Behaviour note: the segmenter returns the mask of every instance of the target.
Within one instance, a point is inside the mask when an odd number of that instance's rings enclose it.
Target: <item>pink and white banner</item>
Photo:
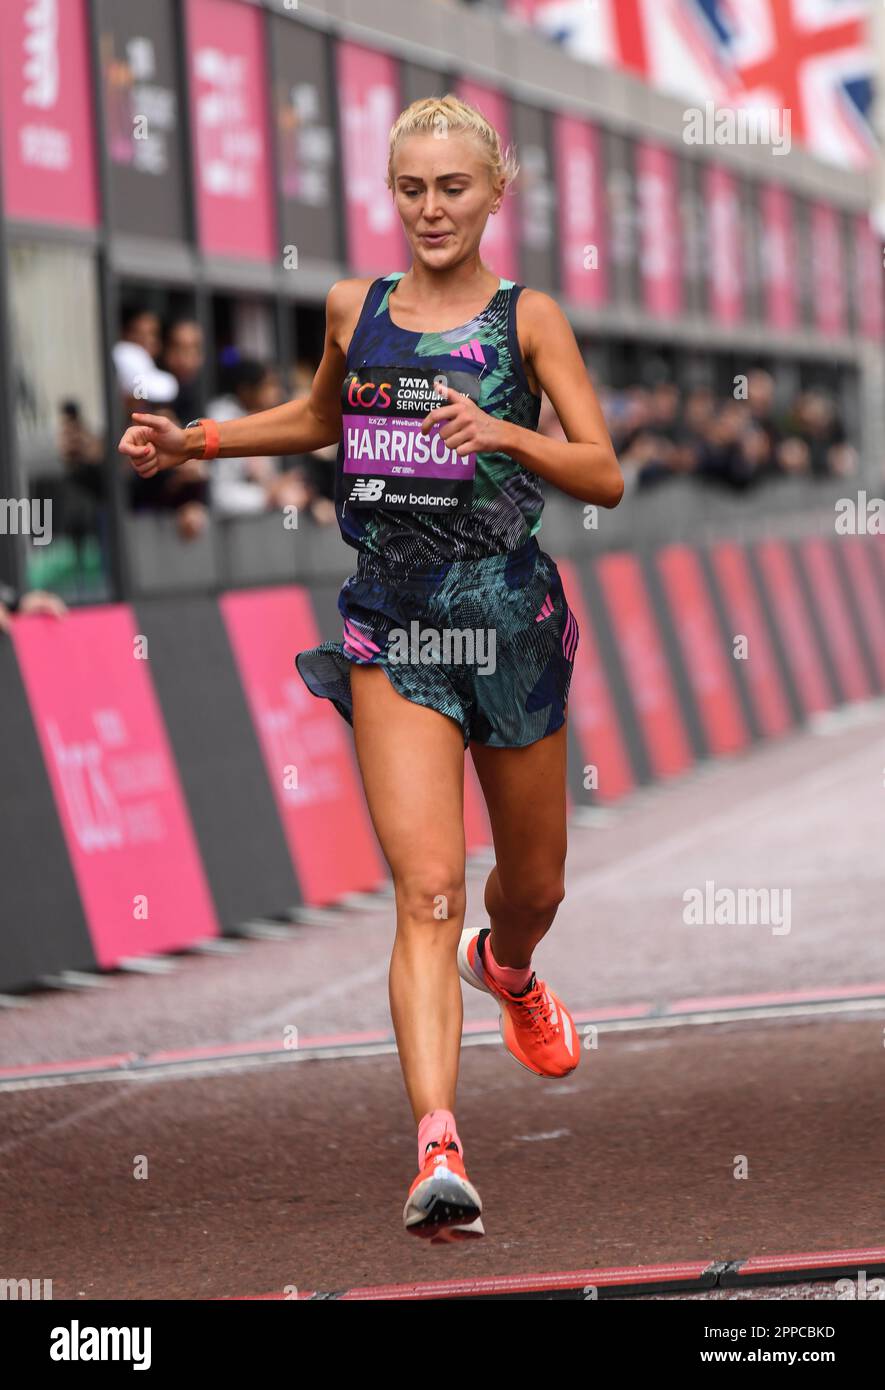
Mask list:
[[[294,665],[294,655],[320,641],[308,592],[296,585],[227,593],[220,598],[220,607],[245,693],[299,884],[307,905],[326,905],[351,891],[372,890],[386,878],[356,772],[344,720],[329,702],[311,693]]]
[[[707,166],[704,172],[704,193],[708,209],[709,283],[710,312],[713,319],[725,326],[741,321],[744,315],[744,290],[741,213],[737,183],[732,174],[716,164]]]
[[[93,94],[94,83],[90,65],[86,0],[4,0],[0,7],[0,130],[5,210],[7,217],[81,227],[94,228],[100,219],[96,172]]]
[[[266,69],[262,10],[236,0],[187,0],[186,12],[189,77],[197,215],[200,245],[206,253],[270,262],[277,256],[268,111],[268,77]]]
[[[839,212],[832,206],[818,202],[811,207],[811,229],[815,316],[816,327],[821,334],[840,335],[846,332],[845,293],[845,269]]]
[[[335,45],[337,88],[341,126],[341,145],[344,174],[348,266],[359,275],[385,274],[408,266],[407,244],[391,191],[386,185],[390,130],[400,110],[399,87],[396,63],[390,55],[343,40]]]
[[[855,319],[859,335],[879,341],[885,334],[885,260],[881,240],[875,232],[866,213],[858,213],[854,219],[854,242],[855,246],[854,269]]]
[[[608,300],[607,245],[602,142],[597,128],[581,118],[566,114],[557,114],[554,118],[554,137],[559,243],[562,287],[566,296],[575,302],[590,305],[604,304]]]
[[[72,612],[59,622],[42,616],[22,617],[12,626],[16,653],[97,960],[100,966],[111,969],[122,959],[182,948],[219,933],[215,910],[151,677],[146,640],[137,631],[133,612],[123,604]]]
[[[676,157],[671,151],[647,141],[639,141],[636,147],[636,174],[639,229],[640,269],[644,306],[650,314],[666,317],[678,316],[682,308],[682,269],[680,251],[681,232],[678,193],[678,178]]]
[[[797,256],[792,197],[787,189],[778,184],[763,184],[760,190],[760,207],[763,241],[761,261],[764,286],[766,323],[771,327],[783,331],[795,330],[798,322],[798,299],[796,274]]]
[[[481,255],[490,269],[501,277],[518,281],[519,273],[517,222],[514,202],[515,191],[512,187],[507,193],[497,214],[490,215],[480,246]],[[510,123],[507,99],[500,91],[466,79],[460,79],[456,85],[457,95],[464,101],[480,110],[485,117],[499,132],[502,146],[510,144]]]

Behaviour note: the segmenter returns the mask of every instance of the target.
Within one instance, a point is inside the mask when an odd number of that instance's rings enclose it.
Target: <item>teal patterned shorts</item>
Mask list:
[[[523,747],[557,731],[563,724],[579,630],[566,599],[557,566],[532,537],[519,549],[474,560],[455,560],[397,575],[366,551],[359,554],[357,572],[344,582],[337,603],[344,623],[342,641],[328,641],[295,655],[296,668],[314,696],[329,699],[349,724],[354,722],[349,670],[354,663],[382,665],[396,690],[411,701],[434,709],[459,723],[466,749],[471,740],[492,747]]]

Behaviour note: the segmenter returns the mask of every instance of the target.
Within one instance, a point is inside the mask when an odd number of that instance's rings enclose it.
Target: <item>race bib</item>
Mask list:
[[[459,370],[444,372],[428,368],[395,367],[377,368],[364,367],[352,371],[344,383],[342,402],[342,506],[375,507],[457,514],[471,507],[477,454],[461,455],[449,448],[439,432],[451,422],[436,423],[422,435],[421,424],[431,410],[448,402],[433,387],[437,379],[479,403],[480,387],[478,376]]]

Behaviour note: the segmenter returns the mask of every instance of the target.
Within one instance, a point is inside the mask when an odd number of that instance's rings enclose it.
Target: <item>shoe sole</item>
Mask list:
[[[531,1074],[543,1079],[560,1080],[576,1069],[578,1062],[566,1072],[553,1074],[544,1073],[528,1065],[512,1052],[507,1043],[504,1030],[505,1018],[505,1006],[499,997],[478,979],[470,963],[467,949],[470,941],[479,934],[472,928],[464,928],[460,937],[457,955],[458,970],[462,979],[475,988],[488,994],[499,1008],[499,1031],[502,1041],[508,1053],[517,1063]]]
[[[481,1201],[476,1190],[470,1182],[454,1174],[444,1179],[427,1178],[409,1196],[403,1209],[403,1220],[407,1232],[435,1243],[444,1243],[480,1237],[485,1234],[481,1218]]]

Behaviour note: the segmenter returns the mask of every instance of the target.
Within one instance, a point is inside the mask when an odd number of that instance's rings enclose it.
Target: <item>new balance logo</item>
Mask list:
[[[358,477],[355,481],[348,500],[376,501],[384,494],[384,479],[367,479]]]

